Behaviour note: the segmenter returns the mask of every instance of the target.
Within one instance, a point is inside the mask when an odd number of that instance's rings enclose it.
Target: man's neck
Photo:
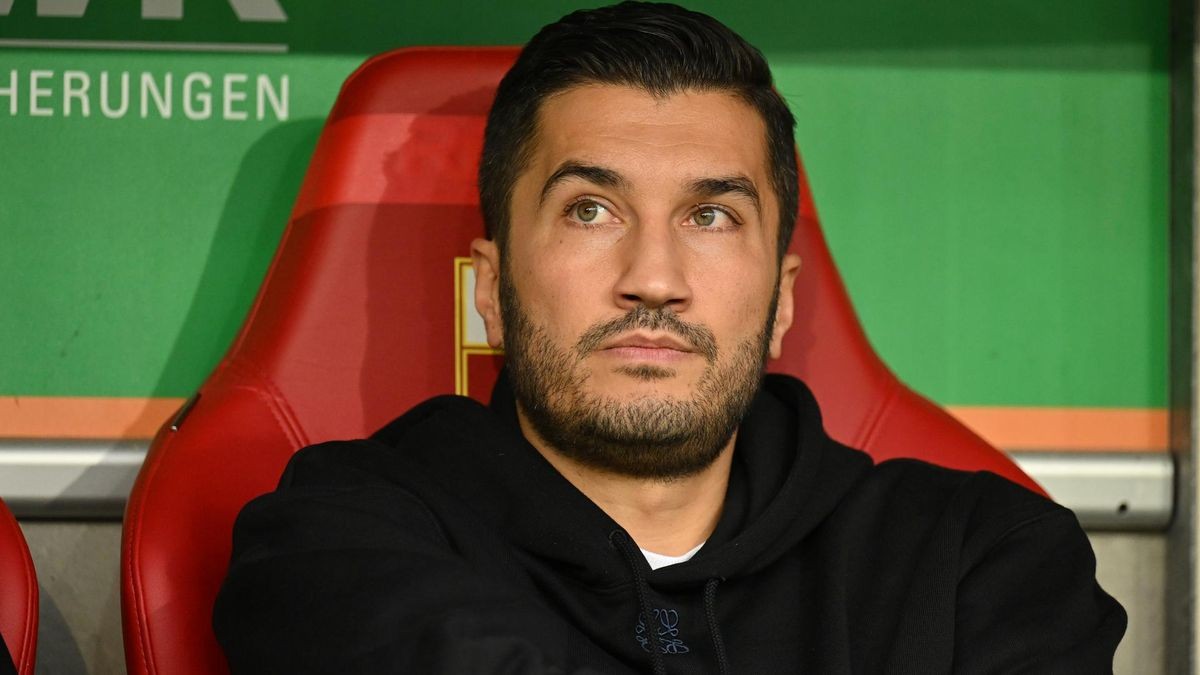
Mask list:
[[[712,464],[700,472],[683,478],[666,480],[634,478],[592,468],[562,454],[545,442],[518,408],[518,418],[523,433],[536,450],[565,478],[628,532],[640,548],[665,555],[681,555],[704,543],[714,530],[722,512],[729,478],[736,432]]]

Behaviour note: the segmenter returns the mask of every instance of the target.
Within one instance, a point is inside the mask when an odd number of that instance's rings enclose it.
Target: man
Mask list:
[[[792,286],[801,262],[786,252],[798,199],[792,120],[760,53],[715,20],[674,6],[627,4],[569,15],[535,35],[501,85],[488,121],[480,177],[481,202],[491,238],[473,242],[477,305],[492,344],[506,350],[507,366],[488,408],[459,397],[438,397],[408,412],[368,440],[315,445],[296,454],[276,491],[249,504],[237,521],[230,572],[217,603],[213,626],[235,672],[584,673],[900,673],[1107,672],[1126,623],[1122,608],[1096,585],[1092,552],[1072,513],[993,475],[953,472],[910,460],[880,464],[826,437],[812,394],[794,378],[762,375],[794,318]]]

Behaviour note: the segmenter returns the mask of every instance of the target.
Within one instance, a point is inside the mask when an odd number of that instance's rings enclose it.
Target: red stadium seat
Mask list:
[[[16,520],[5,504],[0,500],[0,633],[15,664],[19,675],[33,675],[37,643],[39,594],[35,571],[28,547]]]
[[[475,184],[485,118],[497,83],[516,56],[512,48],[402,49],[371,59],[347,80],[323,131],[289,223],[257,299],[237,339],[175,428],[167,424],[156,437],[128,503],[124,531],[122,592],[126,655],[129,673],[220,673],[227,667],[210,628],[211,609],[228,562],[233,519],[248,499],[272,489],[290,455],[302,446],[332,439],[362,437],[428,396],[459,391],[485,398],[501,359],[475,336],[469,308],[468,244],[483,232]],[[900,456],[918,457],[952,467],[992,470],[1037,489],[1014,464],[945,413],[898,382],[867,343],[824,243],[807,184],[802,184],[803,200],[793,247],[805,260],[797,291],[797,322],[785,344],[785,358],[772,367],[806,379],[822,404],[828,429],[836,437],[881,459]]]

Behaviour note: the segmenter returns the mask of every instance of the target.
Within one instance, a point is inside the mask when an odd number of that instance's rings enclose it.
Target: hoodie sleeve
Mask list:
[[[344,467],[303,465],[314,457],[297,457],[286,473],[279,489],[248,504],[235,523],[231,564],[215,606],[213,626],[233,673],[492,673],[531,674],[581,672],[568,666],[564,653],[570,628],[513,583],[457,554],[424,504],[407,490],[376,484],[342,486]],[[296,473],[314,475],[313,469],[325,479],[296,480]]]
[[[1053,504],[1050,509],[1028,516],[1002,533],[961,579],[957,599],[954,660],[954,673],[1111,673],[1114,652],[1126,629],[1126,615],[1122,607],[1099,586],[1095,578],[1096,562],[1091,546],[1072,512]]]
[[[0,675],[17,675],[15,663],[9,652],[3,636],[0,636]]]

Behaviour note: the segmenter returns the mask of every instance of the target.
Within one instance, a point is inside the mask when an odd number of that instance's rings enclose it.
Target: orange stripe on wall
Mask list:
[[[995,446],[1007,450],[1120,451],[1134,451],[1161,452],[1169,449],[1167,410],[1152,408],[1001,407],[948,406],[946,410]]]
[[[49,397],[0,396],[0,437],[15,438],[44,438],[143,439],[152,438],[161,424],[180,408],[185,398]]]
[[[948,411],[995,446],[1008,450],[1165,451],[1169,447],[1166,409],[1145,408],[992,407],[973,406],[948,406]],[[176,412],[185,399],[179,398],[41,397],[0,396],[0,438],[101,438],[146,439],[152,437],[162,423]]]

